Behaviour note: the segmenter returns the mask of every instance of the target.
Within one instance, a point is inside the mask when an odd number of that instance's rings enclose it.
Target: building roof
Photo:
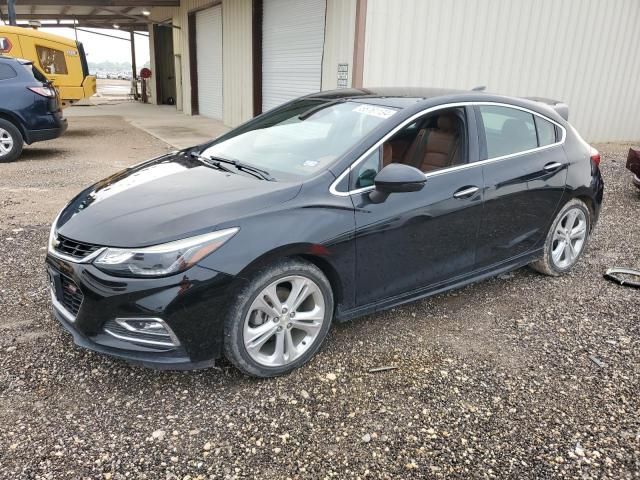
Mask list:
[[[155,23],[144,12],[150,11],[151,7],[176,7],[180,6],[180,0],[18,0],[15,7],[18,24],[26,27],[30,21],[40,22],[42,27],[73,27],[74,23],[77,27],[94,28],[113,28],[114,24],[127,31],[147,31],[149,25]],[[0,18],[6,22],[8,18],[7,0],[0,0]]]

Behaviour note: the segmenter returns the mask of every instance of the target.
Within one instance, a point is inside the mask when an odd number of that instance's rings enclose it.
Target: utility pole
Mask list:
[[[13,26],[17,25],[16,19],[15,4],[15,0],[7,0],[8,10],[8,14],[9,24]]]
[[[135,41],[135,37],[133,28],[130,32],[131,59],[132,69],[132,80],[134,96],[134,99],[137,100],[139,99],[139,95],[137,81],[137,69],[136,62]]]

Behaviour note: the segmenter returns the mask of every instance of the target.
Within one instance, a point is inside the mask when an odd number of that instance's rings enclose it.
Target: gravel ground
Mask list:
[[[334,327],[323,349],[309,365],[286,377],[268,380],[247,379],[224,362],[219,368],[189,373],[159,372],[132,366],[76,348],[50,315],[43,263],[48,224],[67,198],[91,181],[165,150],[166,146],[116,118],[73,119],[66,137],[28,150],[21,161],[0,168],[0,479],[90,479],[307,478],[640,478],[640,321],[638,292],[603,281],[602,271],[614,265],[640,268],[640,198],[623,166],[628,145],[601,145],[607,199],[589,250],[571,274],[554,280],[525,269],[440,296]],[[369,373],[370,368],[387,365],[398,367],[394,371]]]

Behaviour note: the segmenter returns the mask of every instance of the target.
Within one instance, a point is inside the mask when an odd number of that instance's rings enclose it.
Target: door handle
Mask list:
[[[563,164],[558,162],[551,162],[553,163],[549,163],[544,166],[544,170],[547,172],[551,172],[557,170],[563,166]]]
[[[479,188],[475,186],[470,186],[472,187],[464,187],[460,189],[453,194],[453,197],[457,199],[466,198],[470,197],[479,191]]]

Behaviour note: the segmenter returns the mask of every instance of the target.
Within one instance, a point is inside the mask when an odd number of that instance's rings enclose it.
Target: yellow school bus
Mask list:
[[[0,25],[0,54],[30,60],[39,68],[58,90],[64,107],[68,106],[81,99],[90,97],[96,93],[96,77],[89,74],[88,66],[84,49],[81,43],[68,38],[43,32],[30,28],[6,26]]]

